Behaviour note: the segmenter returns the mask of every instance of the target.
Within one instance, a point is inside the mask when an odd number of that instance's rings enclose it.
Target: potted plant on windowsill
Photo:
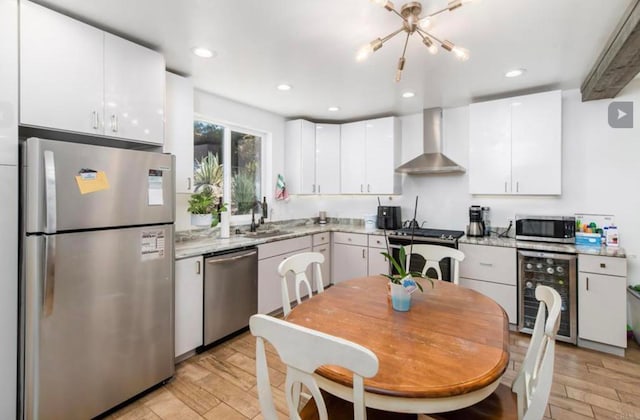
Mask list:
[[[214,197],[212,189],[205,185],[201,190],[202,191],[192,194],[188,202],[189,206],[187,210],[191,215],[191,223],[193,226],[214,227],[219,223],[220,213],[224,212],[227,210],[224,204],[217,207],[214,203]]]

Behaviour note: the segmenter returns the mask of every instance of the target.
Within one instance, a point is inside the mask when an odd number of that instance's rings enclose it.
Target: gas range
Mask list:
[[[458,239],[465,235],[463,231],[425,228],[417,228],[413,229],[409,228],[403,228],[392,232],[388,236],[392,244],[395,241],[400,241],[404,244],[410,240],[412,233],[413,235],[413,242],[417,244],[422,243],[432,243],[448,245],[457,248]]]

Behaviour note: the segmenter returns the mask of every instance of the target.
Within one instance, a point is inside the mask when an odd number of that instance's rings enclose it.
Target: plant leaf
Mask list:
[[[388,253],[386,252],[381,252],[381,254],[385,256],[392,264],[397,271],[400,276],[404,277],[406,274],[403,267]]]
[[[401,271],[405,274],[402,275],[404,276],[408,270],[408,266],[405,272],[406,258],[406,251],[404,247],[405,246],[402,246],[399,251],[400,266],[404,269]]]

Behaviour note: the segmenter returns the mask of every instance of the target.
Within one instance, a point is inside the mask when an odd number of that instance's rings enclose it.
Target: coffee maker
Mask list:
[[[483,237],[485,234],[485,227],[483,219],[483,212],[481,206],[474,205],[469,208],[469,223],[467,233],[467,237]]]

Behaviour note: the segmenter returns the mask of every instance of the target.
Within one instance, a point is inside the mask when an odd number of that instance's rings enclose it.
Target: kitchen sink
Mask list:
[[[290,231],[285,231],[277,229],[273,230],[260,231],[252,232],[248,232],[244,233],[245,238],[246,237],[255,238],[264,238],[282,235],[293,233]]]

